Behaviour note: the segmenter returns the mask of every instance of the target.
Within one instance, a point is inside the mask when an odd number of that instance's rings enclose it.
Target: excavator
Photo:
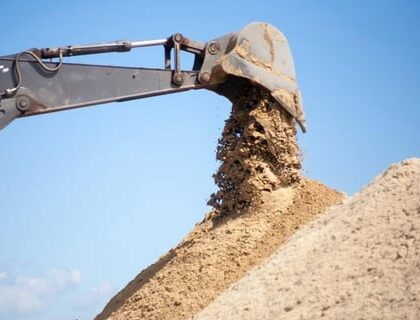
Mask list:
[[[87,45],[74,45],[52,48],[38,48],[26,50],[15,54],[0,57],[0,130],[17,118],[113,102],[119,102],[198,89],[207,89],[224,96],[231,100],[240,93],[239,89],[246,82],[265,88],[286,112],[296,120],[303,132],[306,131],[305,117],[291,53],[287,40],[283,33],[270,24],[259,22],[255,22],[246,26],[238,32],[234,32],[205,43],[188,39],[178,32],[164,39],[141,41],[119,41]],[[116,52],[128,52],[134,49],[150,46],[163,46],[164,67],[161,69],[149,68],[96,65],[63,62],[64,58],[83,55],[89,55]],[[195,55],[191,70],[181,69],[181,51]]]

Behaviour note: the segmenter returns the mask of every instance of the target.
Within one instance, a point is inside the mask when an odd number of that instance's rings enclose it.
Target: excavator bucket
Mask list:
[[[237,77],[244,78],[267,89],[283,108],[294,117],[299,124],[304,133],[306,129],[305,117],[304,113],[300,93],[298,88],[292,55],[286,37],[278,29],[266,23],[253,23],[244,27],[241,31],[230,36],[226,49],[226,53],[219,61],[217,67],[217,73],[221,76],[232,75]]]

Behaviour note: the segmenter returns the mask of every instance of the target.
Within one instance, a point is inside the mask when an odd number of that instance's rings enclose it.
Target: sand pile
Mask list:
[[[296,133],[293,120],[261,89],[245,87],[234,103],[231,117],[227,122],[217,152],[218,159],[222,162],[219,170],[214,177],[221,191],[212,196],[211,203],[215,208],[204,220],[196,226],[176,248],[172,249],[154,264],[144,270],[110,301],[101,314],[97,316],[97,320],[111,319],[115,320],[124,319],[173,320],[190,318],[210,303],[230,285],[242,278],[247,271],[258,265],[268,257],[289,237],[301,226],[328,207],[342,200],[343,195],[320,184],[300,177],[299,151],[296,144]]]
[[[231,284],[242,278],[247,271],[259,264],[272,254],[279,246],[283,242],[301,226],[330,206],[341,200],[342,194],[332,190],[315,181],[305,180],[296,189],[292,188],[280,189],[262,206],[258,210],[248,211],[242,215],[234,218],[226,217],[215,219],[209,218],[197,225],[176,248],[171,250],[154,264],[144,270],[110,301],[103,311],[96,319],[154,319],[164,320],[187,319],[195,314],[211,302]]]
[[[391,167],[358,194],[328,212],[298,232],[269,259],[220,296],[197,316],[196,320],[216,319],[327,319],[420,319],[420,159],[410,159]]]

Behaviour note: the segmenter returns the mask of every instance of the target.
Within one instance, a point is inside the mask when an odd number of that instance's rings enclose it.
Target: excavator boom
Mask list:
[[[143,41],[121,41],[90,45],[69,46],[57,48],[30,49],[13,55],[0,57],[0,130],[16,118],[111,102],[130,100],[196,89],[208,89],[231,98],[243,79],[266,88],[282,107],[296,119],[302,130],[306,130],[305,120],[292,57],[286,38],[279,30],[266,23],[252,23],[236,33],[232,33],[205,43],[193,41],[177,33],[166,39]],[[145,46],[164,46],[164,68],[158,69],[63,63],[65,57],[113,52],[125,52]],[[189,52],[195,56],[194,64],[190,71],[181,69],[181,51]],[[44,59],[58,58],[58,62],[48,62]]]

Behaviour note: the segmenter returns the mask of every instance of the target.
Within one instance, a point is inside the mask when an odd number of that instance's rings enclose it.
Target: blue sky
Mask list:
[[[209,209],[205,203],[215,188],[211,175],[216,171],[215,151],[217,140],[230,111],[230,102],[214,93],[200,90],[192,92],[95,107],[16,120],[0,133],[0,320],[90,319],[102,308],[109,297],[180,240]],[[288,36],[294,58],[308,122],[308,134],[298,136],[303,152],[305,174],[352,195],[393,162],[420,155],[419,133],[420,111],[420,36],[420,5],[415,1],[259,1],[153,1],[81,1],[7,2],[3,4],[0,25],[4,32],[0,56],[30,48],[101,42],[124,39],[135,40],[160,39],[179,31],[191,39],[206,41],[236,30],[253,21],[266,21],[276,26]],[[130,53],[103,55],[69,60],[89,63],[162,67],[161,50],[145,49]]]

